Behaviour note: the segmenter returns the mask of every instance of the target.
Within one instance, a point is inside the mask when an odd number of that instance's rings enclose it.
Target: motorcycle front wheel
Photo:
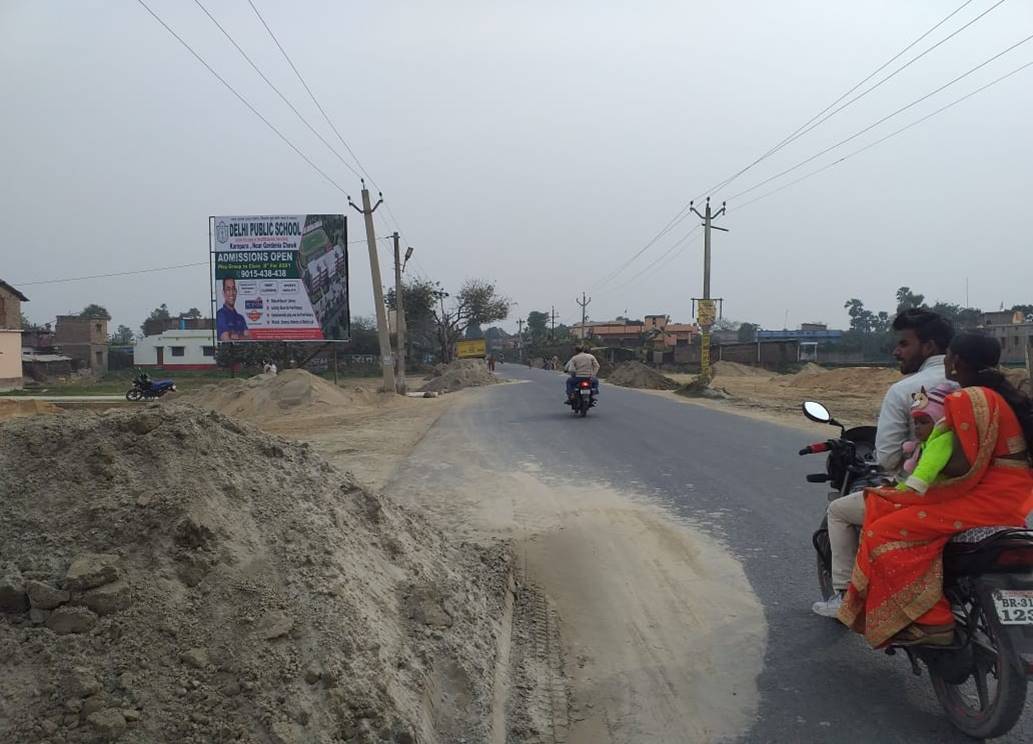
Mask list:
[[[142,392],[137,388],[132,388],[127,392],[125,396],[128,401],[135,402],[141,400],[143,396]]]
[[[832,581],[831,564],[827,556],[831,556],[828,532],[828,519],[827,514],[819,529],[812,538],[816,552],[816,564],[819,589],[822,599],[828,601],[835,593]]]
[[[1027,679],[1006,635],[986,620],[985,612],[978,605],[972,610],[979,613],[974,648],[974,663],[970,676],[960,684],[951,684],[929,667],[930,676],[935,693],[952,724],[964,733],[977,739],[990,739],[999,737],[1011,730],[1022,715],[1027,693]]]

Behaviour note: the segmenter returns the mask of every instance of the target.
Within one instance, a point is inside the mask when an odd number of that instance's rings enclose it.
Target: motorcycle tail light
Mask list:
[[[1010,567],[1033,566],[1033,547],[1024,547],[1022,548],[1011,548],[1000,551],[995,558],[995,565],[1002,567]]]
[[[586,388],[590,387],[590,383],[588,382],[581,382],[579,387]]]

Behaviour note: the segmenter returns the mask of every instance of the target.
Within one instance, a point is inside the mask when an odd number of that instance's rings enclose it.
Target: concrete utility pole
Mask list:
[[[701,378],[708,383],[712,378],[710,362],[710,350],[711,330],[716,319],[714,302],[711,296],[711,229],[727,232],[726,228],[717,227],[712,225],[712,221],[723,215],[726,211],[725,202],[715,214],[712,210],[708,196],[705,205],[705,210],[702,215],[690,202],[690,210],[703,220],[704,232],[704,266],[703,297],[699,299],[698,321],[702,330],[701,341]]]
[[[587,307],[593,299],[588,297],[583,291],[581,300],[576,300],[577,303],[582,309],[581,339],[586,339],[587,311]]]
[[[407,330],[404,306],[404,292],[402,278],[403,266],[400,253],[399,236],[397,231],[392,234],[394,251],[396,320],[397,370],[396,390],[400,395],[405,395],[407,391],[406,376],[406,352],[405,341]],[[406,251],[405,262],[411,257],[413,250],[410,246]]]
[[[361,209],[348,198],[349,204],[364,216],[374,295],[374,302],[377,320],[380,354],[384,380],[382,389],[386,392],[396,391],[394,367],[390,344],[390,338],[387,320],[379,262],[376,250],[376,239],[373,221],[373,214],[383,201],[382,194],[378,194],[378,202],[371,207],[369,192],[362,179],[362,201],[363,205]]]
[[[523,357],[523,339],[522,332],[524,321],[521,317],[518,321],[518,328],[517,347],[518,361],[522,361]]]
[[[551,328],[550,335],[551,339],[555,340],[555,335],[556,313],[555,308],[556,307],[552,306],[551,313]]]

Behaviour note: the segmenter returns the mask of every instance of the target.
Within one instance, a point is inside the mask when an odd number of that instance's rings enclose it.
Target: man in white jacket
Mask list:
[[[597,376],[601,366],[595,356],[587,352],[582,345],[576,345],[575,354],[567,363],[563,370],[569,374],[566,384],[567,402],[571,399],[575,393],[578,378],[591,378],[593,390],[598,394],[598,381]]]
[[[882,471],[891,477],[899,474],[904,460],[902,445],[913,437],[911,412],[912,396],[923,388],[930,390],[946,381],[944,356],[954,332],[949,320],[927,309],[908,309],[896,316],[892,328],[898,335],[893,354],[905,377],[891,386],[883,399],[877,425],[875,456]],[[827,617],[836,617],[842,602],[843,595],[850,580],[858,545],[858,528],[864,521],[864,493],[859,491],[832,501],[828,508],[828,528],[832,559],[832,582],[835,592],[829,600],[816,602],[812,608],[815,613]]]

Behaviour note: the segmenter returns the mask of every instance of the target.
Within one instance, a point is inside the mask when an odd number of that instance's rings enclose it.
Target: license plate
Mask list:
[[[589,395],[591,394],[591,390],[589,389],[581,389],[580,392],[581,395]]]
[[[1003,625],[1033,625],[1033,590],[998,590],[993,593],[993,600],[998,617]]]

